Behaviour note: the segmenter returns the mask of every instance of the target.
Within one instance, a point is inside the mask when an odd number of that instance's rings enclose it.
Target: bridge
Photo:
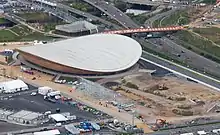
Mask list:
[[[167,27],[151,28],[142,28],[132,29],[118,30],[108,31],[102,32],[100,33],[107,34],[126,34],[137,33],[152,32],[160,32],[173,31],[177,31],[182,30],[186,27],[182,26],[173,26],[171,27]]]

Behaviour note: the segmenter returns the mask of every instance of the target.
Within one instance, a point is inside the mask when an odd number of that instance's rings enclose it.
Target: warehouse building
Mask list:
[[[34,135],[59,135],[60,133],[61,132],[57,129],[53,129],[55,130],[51,130],[39,132],[34,132]]]
[[[66,125],[64,126],[66,130],[72,134],[72,135],[76,135],[80,134],[80,131],[72,124],[68,124],[70,125]]]
[[[56,122],[58,123],[59,122],[65,122],[69,120],[63,115],[61,114],[52,114],[48,116],[50,117],[48,118],[50,118]]]
[[[70,24],[61,25],[57,25],[55,29],[55,33],[67,36],[74,36],[72,37],[79,36],[87,35],[91,34],[98,33],[98,29],[97,26],[90,23],[86,21],[76,21],[78,22],[74,22]]]
[[[7,119],[9,115],[13,114],[15,112],[12,111],[0,109],[0,119]]]
[[[26,84],[21,80],[11,80],[13,81],[9,81],[0,83],[0,91],[3,93],[13,93],[21,91],[27,90],[29,89],[27,84]]]
[[[22,110],[20,111],[9,116],[8,115],[8,120],[14,121],[19,123],[26,124],[38,124],[41,119],[43,119],[44,115],[40,113],[33,112],[24,110]]]

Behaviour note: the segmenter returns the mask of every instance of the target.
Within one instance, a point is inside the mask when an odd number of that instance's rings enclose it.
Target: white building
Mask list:
[[[57,122],[64,122],[68,120],[64,115],[60,114],[52,114],[48,116],[50,117],[48,118],[50,118]]]
[[[20,91],[28,90],[29,89],[27,84],[26,84],[21,80],[11,80],[13,81],[9,81],[0,83],[0,91],[2,91],[4,93],[14,93]]]
[[[45,95],[53,90],[51,89],[53,88],[51,88],[47,86],[42,86],[44,87],[39,87],[38,90],[38,94]]]
[[[51,130],[39,132],[34,132],[34,135],[59,135],[60,133],[61,132],[57,129],[53,130]]]
[[[15,113],[9,116],[8,115],[8,120],[13,121],[24,124],[37,124],[42,121],[43,117],[43,114],[29,111],[23,110],[20,111]]]

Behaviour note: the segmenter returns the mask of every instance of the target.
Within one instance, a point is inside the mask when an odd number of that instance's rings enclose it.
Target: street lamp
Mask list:
[[[134,126],[134,120],[136,111],[134,110],[132,110],[132,126]]]

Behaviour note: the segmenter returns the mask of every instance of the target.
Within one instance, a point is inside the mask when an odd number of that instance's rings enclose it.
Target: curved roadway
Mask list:
[[[140,27],[129,18],[131,17],[129,17],[121,11],[115,7],[111,4],[102,0],[82,0],[84,1],[95,7],[103,12],[109,16],[114,19],[119,23],[126,28],[137,28]]]

